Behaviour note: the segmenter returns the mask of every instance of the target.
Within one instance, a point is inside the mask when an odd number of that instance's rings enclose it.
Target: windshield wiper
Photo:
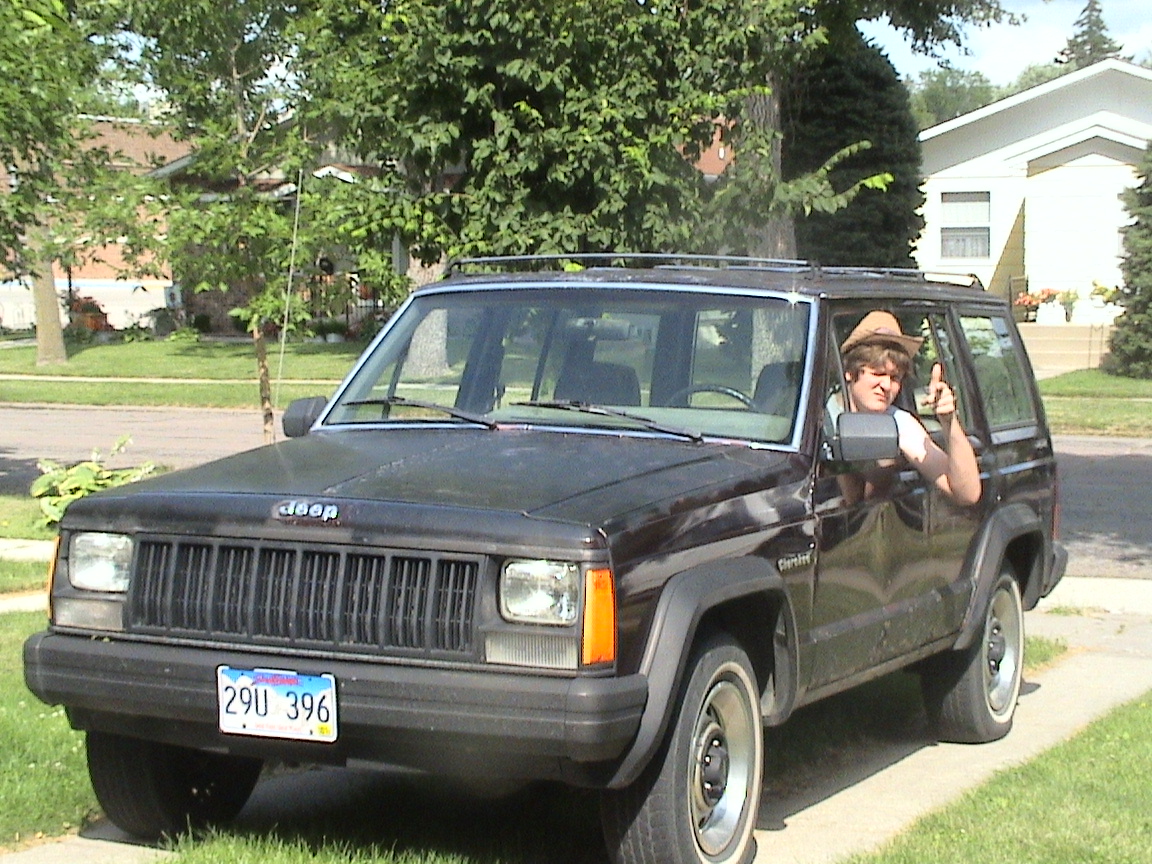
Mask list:
[[[346,406],[374,405],[411,407],[442,412],[456,419],[482,426],[496,431],[500,425],[488,417],[455,407],[429,401],[415,399],[399,396],[389,396],[387,397],[371,398],[345,401],[339,404]]]
[[[511,405],[572,411],[582,413],[626,419],[639,424],[651,431],[685,438],[697,443],[701,442],[705,439],[701,433],[662,423],[642,415],[603,406],[572,400],[533,400],[512,402]]]

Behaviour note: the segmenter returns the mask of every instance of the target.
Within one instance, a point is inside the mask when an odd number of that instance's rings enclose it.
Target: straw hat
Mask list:
[[[879,343],[898,347],[910,356],[914,356],[919,350],[924,339],[903,334],[895,316],[886,311],[875,310],[868,313],[855,327],[841,346],[841,352],[846,353],[853,348],[866,344]]]

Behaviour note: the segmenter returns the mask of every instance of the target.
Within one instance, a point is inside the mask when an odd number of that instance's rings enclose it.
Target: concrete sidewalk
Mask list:
[[[869,748],[853,761],[849,771],[814,773],[816,780],[784,797],[765,797],[760,815],[757,864],[831,864],[850,855],[875,849],[933,810],[941,808],[1004,768],[1026,762],[1081,731],[1086,725],[1124,703],[1152,690],[1152,582],[1141,580],[1067,577],[1037,610],[1026,614],[1028,633],[1063,639],[1070,649],[1056,665],[1026,679],[1012,733],[999,742],[980,746],[941,744],[907,735]],[[103,821],[85,829],[83,837],[71,836],[0,856],[5,864],[141,864],[165,857],[168,853],[131,844],[112,826]],[[0,599],[0,609],[44,607],[44,594],[38,593]]]

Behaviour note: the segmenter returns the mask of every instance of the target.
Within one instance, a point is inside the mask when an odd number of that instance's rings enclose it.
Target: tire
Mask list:
[[[707,640],[693,652],[684,687],[664,745],[634,784],[623,790],[606,790],[601,797],[602,824],[610,857],[618,864],[743,864],[754,857],[756,848],[753,835],[760,798],[763,756],[763,732],[757,681],[746,653],[727,636],[722,635]]]
[[[922,690],[930,720],[935,723],[939,740],[960,743],[985,743],[1004,737],[1011,729],[1022,680],[1024,641],[1023,610],[1019,586],[1010,567],[1001,572],[985,608],[983,628],[979,639],[967,650],[947,653],[930,661],[921,676]]]
[[[241,811],[259,777],[262,767],[261,760],[212,753],[100,732],[88,732],[87,753],[89,774],[97,799],[108,818],[125,833],[151,840],[230,821]]]

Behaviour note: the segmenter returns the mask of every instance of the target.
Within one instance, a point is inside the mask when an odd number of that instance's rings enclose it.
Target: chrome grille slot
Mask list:
[[[352,553],[337,547],[318,548],[285,544],[246,545],[201,540],[148,538],[140,541],[130,593],[130,630],[137,633],[187,635],[210,641],[315,646],[345,651],[470,654],[474,646],[474,616],[482,559],[384,550]]]

